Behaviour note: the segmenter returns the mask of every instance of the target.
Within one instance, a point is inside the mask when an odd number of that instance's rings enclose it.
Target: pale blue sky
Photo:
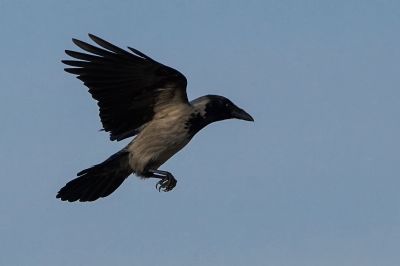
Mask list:
[[[139,265],[144,266],[215,265],[332,266],[375,265],[400,266],[400,140],[400,1],[394,1],[65,1],[1,1],[0,5],[1,60],[0,67],[1,174],[0,199],[0,265],[59,265]],[[101,132],[97,106],[79,80],[63,71],[64,50],[74,48],[71,37],[87,40],[89,31],[118,45],[135,47],[163,63],[178,69],[188,77],[188,95],[192,98],[211,93],[224,95],[251,113],[257,122],[229,121],[213,124],[198,134],[186,148],[162,167],[177,176],[178,186],[171,193],[157,193],[154,182],[130,178],[111,196],[91,204],[70,204],[55,199],[56,192],[79,171],[103,160],[126,143],[109,142],[107,134]]]

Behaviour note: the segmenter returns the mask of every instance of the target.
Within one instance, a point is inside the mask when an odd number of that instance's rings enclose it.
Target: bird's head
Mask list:
[[[209,119],[213,121],[218,121],[228,119],[234,119],[232,118],[249,121],[254,121],[253,117],[245,111],[237,106],[231,101],[223,96],[213,95],[208,95],[204,97],[206,97],[206,101],[204,110],[205,116]]]

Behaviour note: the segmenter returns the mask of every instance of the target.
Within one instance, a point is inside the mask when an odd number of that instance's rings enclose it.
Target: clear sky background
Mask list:
[[[1,175],[0,198],[0,265],[75,265],[139,265],[143,266],[210,265],[337,266],[400,265],[400,140],[400,1],[394,1],[133,1],[2,1],[0,5],[1,60],[0,67]],[[256,122],[229,121],[213,124],[198,134],[187,147],[162,167],[177,176],[178,186],[170,193],[159,193],[154,189],[155,181],[130,178],[110,197],[91,203],[64,203],[55,198],[57,191],[79,171],[103,160],[126,144],[110,142],[106,133],[97,131],[101,128],[97,106],[79,80],[63,71],[64,49],[75,49],[71,37],[87,40],[89,31],[123,47],[132,46],[184,73],[188,79],[188,94],[191,99],[208,93],[225,95],[254,116]]]

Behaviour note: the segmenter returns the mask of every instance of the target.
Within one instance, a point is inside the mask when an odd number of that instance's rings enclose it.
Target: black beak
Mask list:
[[[235,118],[242,120],[249,121],[254,121],[253,117],[245,111],[244,110],[239,108],[235,108],[231,113],[232,117]]]

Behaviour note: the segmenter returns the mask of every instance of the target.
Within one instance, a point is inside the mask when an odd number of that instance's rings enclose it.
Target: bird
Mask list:
[[[123,148],[102,162],[77,173],[77,177],[69,182],[59,190],[56,197],[63,201],[74,202],[91,202],[108,196],[113,193],[132,173],[142,179],[156,178],[158,191],[170,191],[177,185],[177,180],[170,172],[158,169],[162,165],[185,146],[202,129],[211,123],[228,119],[238,119],[248,121],[254,121],[252,116],[225,97],[217,95],[205,95],[189,102],[186,91],[187,78],[177,70],[156,61],[138,50],[130,47],[126,50],[94,35],[89,33],[92,44],[73,38],[72,42],[83,51],[64,50],[70,58],[61,62],[68,66],[63,70],[76,76],[87,87],[90,94],[97,102],[103,132],[108,132],[111,141],[119,141],[133,137],[132,141]]]

